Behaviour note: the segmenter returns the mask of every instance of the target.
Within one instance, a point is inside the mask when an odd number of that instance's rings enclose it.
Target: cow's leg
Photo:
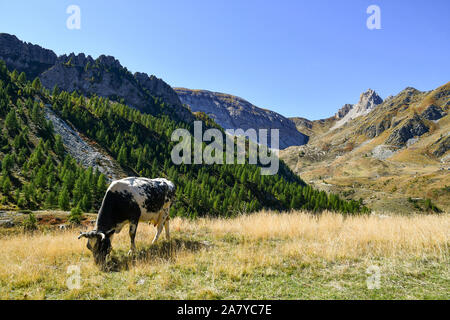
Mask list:
[[[164,223],[163,224],[162,222],[157,225],[157,231],[153,240],[152,243],[153,244],[157,241],[162,231],[162,230]]]
[[[166,238],[168,240],[170,240],[169,225],[169,219],[166,219],[165,226],[164,224],[165,228],[165,232]]]
[[[129,229],[129,234],[131,243],[131,247],[129,253],[128,253],[129,255],[134,254],[135,250],[136,252],[135,239],[137,228],[138,223],[136,222],[130,222]]]
[[[157,231],[155,236],[152,242],[153,245],[158,239],[162,231],[163,226],[165,226],[169,214],[169,210],[167,209],[162,209],[164,210],[163,215],[161,220],[157,226]]]

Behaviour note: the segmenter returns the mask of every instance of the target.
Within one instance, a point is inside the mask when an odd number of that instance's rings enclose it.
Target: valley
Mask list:
[[[84,241],[76,239],[80,230],[86,230],[95,216],[87,215],[82,226],[60,230],[58,224],[65,220],[63,213],[42,212],[35,215],[39,220],[37,231],[23,233],[19,219],[15,228],[0,228],[0,261],[0,299],[252,299],[448,299],[449,271],[448,231],[450,226],[449,215],[429,215],[401,216],[394,214],[343,217],[342,215],[325,212],[319,217],[310,213],[298,211],[282,214],[276,212],[262,211],[255,214],[223,219],[217,218],[200,218],[195,220],[177,217],[171,221],[172,241],[161,239],[156,244],[150,245],[155,231],[153,226],[140,224],[137,234],[137,255],[133,258],[128,256],[129,240],[127,232],[123,232],[114,239],[110,264],[112,272],[102,272],[94,263]],[[70,289],[69,284],[76,285],[79,280],[79,287]]]

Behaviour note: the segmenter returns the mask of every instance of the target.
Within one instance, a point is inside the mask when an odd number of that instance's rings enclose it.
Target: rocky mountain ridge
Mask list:
[[[375,107],[383,102],[383,100],[373,89],[368,89],[367,91],[361,94],[358,103],[354,105],[346,104],[339,110],[335,116],[337,120],[332,129],[338,128],[346,123],[351,120],[356,118],[367,114],[375,108]]]
[[[252,128],[258,131],[260,129],[279,129],[280,147],[282,149],[292,146],[296,146],[306,144],[308,140],[307,135],[300,133],[296,128],[294,122],[275,112],[257,107],[242,98],[227,94],[202,90],[194,90],[183,88],[174,88],[183,104],[187,104],[193,112],[203,112],[214,120],[225,129],[241,129],[246,130]]]
[[[33,79],[56,63],[57,59],[57,55],[52,51],[30,43],[23,42],[16,37],[16,36],[4,33],[0,33],[0,59],[4,60],[8,68],[11,70],[15,69],[20,72],[25,72],[29,79]]]
[[[144,112],[155,114],[161,111],[156,106],[154,99],[159,99],[165,103],[172,115],[178,116],[181,120],[190,121],[194,119],[193,115],[183,106],[174,90],[166,83],[162,79],[142,73],[131,74],[118,60],[111,56],[102,55],[96,59],[81,53],[77,55],[73,54],[57,56],[53,51],[29,43],[23,42],[13,35],[0,32],[0,58],[6,62],[7,67],[11,70],[15,69],[20,72],[25,72],[29,79],[34,79],[37,75],[45,87],[51,90],[55,86],[68,92],[77,91],[82,94],[88,96],[94,95],[106,97],[112,100],[121,101]]]

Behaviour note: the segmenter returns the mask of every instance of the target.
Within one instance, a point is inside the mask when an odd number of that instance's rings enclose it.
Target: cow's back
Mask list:
[[[130,177],[113,182],[107,191],[116,194],[120,194],[125,198],[136,203],[139,208],[140,214],[139,220],[148,221],[156,224],[163,208],[168,207],[174,195],[175,190],[174,186],[170,181],[161,178],[157,179]]]

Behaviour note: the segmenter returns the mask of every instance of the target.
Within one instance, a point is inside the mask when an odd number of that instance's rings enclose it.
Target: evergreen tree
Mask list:
[[[3,180],[2,188],[3,192],[6,196],[8,196],[11,190],[11,182],[8,176],[6,176]]]
[[[117,159],[120,165],[124,166],[127,165],[128,160],[127,159],[127,151],[125,145],[122,145],[122,147],[120,149]]]
[[[58,133],[55,137],[55,145],[54,150],[57,155],[62,158],[64,156],[65,150],[64,145],[62,141],[62,138]]]
[[[18,80],[21,84],[25,84],[27,80],[26,78],[26,74],[23,72],[21,72],[18,78]]]
[[[0,59],[0,80],[6,81],[8,77],[8,71],[6,65],[4,61]]]
[[[42,85],[40,80],[37,76],[33,81],[32,84],[32,88],[37,91],[41,89],[42,87]]]
[[[12,172],[10,172],[14,165],[14,156],[10,154],[6,154],[2,162],[2,170],[4,175],[7,175],[11,173]]]
[[[64,187],[60,193],[59,196],[58,200],[58,204],[60,209],[66,211],[70,209],[70,202],[69,193],[67,189],[67,188]]]
[[[15,68],[14,70],[11,74],[10,77],[11,75],[11,80],[14,81],[16,81],[17,80],[19,75],[17,70]]]
[[[5,121],[5,126],[10,133],[15,133],[19,129],[19,125],[15,109],[12,109],[7,115]]]

